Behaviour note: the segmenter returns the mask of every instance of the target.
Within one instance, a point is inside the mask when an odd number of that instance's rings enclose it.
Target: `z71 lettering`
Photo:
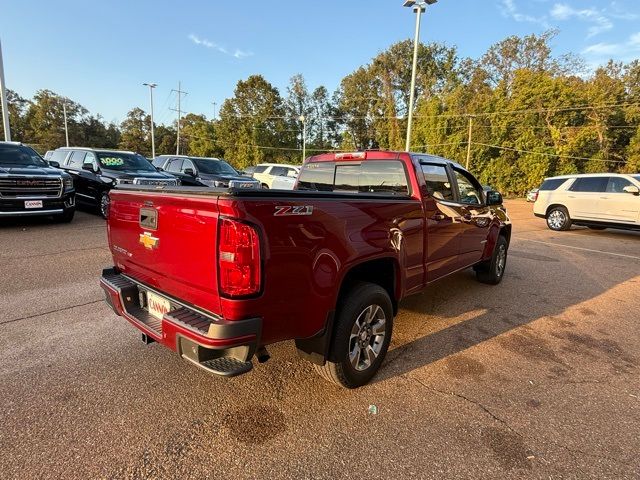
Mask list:
[[[313,211],[313,206],[276,206],[275,209],[274,216],[288,216],[301,215],[299,216],[311,215]]]

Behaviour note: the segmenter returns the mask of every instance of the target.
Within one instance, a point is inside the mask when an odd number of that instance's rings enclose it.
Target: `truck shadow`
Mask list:
[[[395,320],[392,343],[382,368],[372,382],[377,382],[407,373],[451,356],[516,329],[522,330],[523,335],[500,339],[499,346],[539,361],[548,361],[558,368],[562,363],[549,345],[535,335],[528,334],[530,323],[540,319],[547,319],[559,335],[567,336],[581,318],[597,316],[595,312],[581,304],[603,294],[618,285],[637,276],[637,270],[624,259],[611,260],[605,257],[570,261],[558,251],[535,253],[523,250],[521,245],[509,251],[509,263],[504,281],[496,287],[477,283],[471,270],[458,273],[428,288],[422,293],[405,299]],[[573,313],[570,320],[563,314],[571,307],[577,308],[577,315]],[[623,268],[615,268],[610,262],[627,263]],[[606,264],[606,269],[598,268],[598,264]]]

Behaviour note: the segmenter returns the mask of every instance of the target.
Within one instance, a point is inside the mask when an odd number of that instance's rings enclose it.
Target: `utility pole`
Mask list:
[[[306,156],[306,119],[304,115],[299,115],[299,119],[302,123],[302,163],[304,163]]]
[[[143,85],[149,87],[150,95],[150,108],[151,132],[152,154],[152,158],[155,158],[155,149],[154,126],[154,121],[153,98],[153,89],[158,85],[154,83],[143,83]]]
[[[66,104],[66,99],[63,99],[63,111],[64,123],[66,142],[66,147],[69,147],[68,125],[67,123]]]
[[[0,102],[2,110],[2,114],[4,133],[5,141],[11,141],[11,135],[10,130],[8,108],[6,92],[6,85],[5,81],[1,41],[0,43]]]
[[[181,90],[181,84],[182,83],[178,82],[178,90],[173,89],[172,92],[177,92],[177,110],[173,110],[178,112],[177,132],[176,155],[179,155],[180,149],[180,133],[181,113],[182,115],[181,106],[181,99],[183,94],[187,95],[188,93]]]
[[[216,108],[217,104],[214,100],[212,103],[213,107],[213,120],[216,120]]]
[[[466,165],[466,169],[469,170],[470,159],[471,155],[472,134],[472,130],[473,116],[469,114],[468,123],[468,135],[467,148]]]

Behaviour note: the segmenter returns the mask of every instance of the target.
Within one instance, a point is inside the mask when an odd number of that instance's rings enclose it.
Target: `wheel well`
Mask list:
[[[547,217],[552,209],[558,207],[562,207],[568,210],[567,207],[561,204],[552,204],[548,206],[545,213],[545,217]]]
[[[394,315],[397,313],[398,305],[396,293],[397,279],[397,271],[395,259],[389,258],[382,258],[384,259],[371,260],[355,266],[347,273],[342,282],[338,298],[338,305],[340,304],[340,300],[347,291],[357,282],[364,282],[373,283],[379,285],[387,291],[391,300],[393,307]]]

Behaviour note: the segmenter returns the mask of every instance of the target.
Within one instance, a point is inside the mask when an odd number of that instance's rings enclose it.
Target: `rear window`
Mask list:
[[[539,188],[540,191],[550,191],[555,190],[567,180],[566,178],[564,179],[551,179],[545,180]]]
[[[407,178],[403,163],[395,160],[388,161],[384,160],[369,160],[361,163],[337,164],[333,162],[321,162],[309,163],[302,168],[299,179],[297,189],[302,190],[332,191],[339,192],[364,193],[377,193],[393,195],[407,195],[409,191]]]
[[[257,165],[253,171],[253,173],[262,173],[269,167],[264,165],[259,165],[258,167]]]
[[[54,161],[60,163],[60,165],[62,165],[66,157],[69,152],[68,150],[55,150],[51,155],[49,159],[50,161]]]
[[[608,182],[609,177],[580,177],[582,178],[577,178],[571,186],[569,191],[580,192],[605,192]]]

